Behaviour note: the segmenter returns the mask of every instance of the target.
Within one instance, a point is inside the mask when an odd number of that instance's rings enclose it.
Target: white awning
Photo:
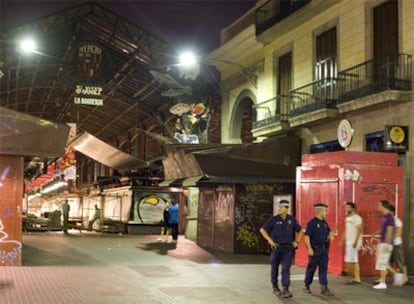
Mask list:
[[[108,144],[88,133],[84,132],[73,139],[68,145],[72,147],[76,150],[97,161],[107,166],[115,169],[121,171],[126,171],[136,169],[140,167],[144,167],[150,165],[147,161],[137,158],[118,149]]]

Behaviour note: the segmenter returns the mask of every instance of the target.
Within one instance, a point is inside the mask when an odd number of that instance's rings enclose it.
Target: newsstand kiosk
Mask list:
[[[378,209],[379,200],[388,200],[396,209],[396,213],[401,219],[403,207],[403,168],[398,166],[398,155],[393,153],[340,151],[336,152],[306,155],[302,155],[302,165],[297,168],[296,215],[304,230],[308,221],[315,216],[313,205],[319,201],[328,205],[327,221],[331,229],[335,234],[335,238],[330,247],[328,272],[339,275],[346,271],[343,260],[344,254],[344,247],[339,244],[344,232],[345,214],[345,202],[350,201],[355,202],[358,214],[363,218],[363,238],[362,247],[359,253],[359,262],[361,275],[379,275],[375,268],[376,248],[379,241],[379,231],[382,215]],[[303,241],[301,243],[295,257],[295,265],[306,266],[308,260],[307,251]]]

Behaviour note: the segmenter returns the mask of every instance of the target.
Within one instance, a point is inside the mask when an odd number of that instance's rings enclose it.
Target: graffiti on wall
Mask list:
[[[268,248],[266,243],[260,233],[260,228],[273,214],[273,198],[275,194],[286,193],[286,186],[283,184],[250,184],[248,185],[240,185],[237,192],[234,217],[235,221],[235,235],[237,250],[240,252],[265,252]]]
[[[134,204],[133,213],[133,221],[138,223],[145,224],[156,224],[160,223],[164,207],[167,201],[171,201],[172,197],[169,193],[136,193],[134,199],[133,206]]]
[[[199,188],[195,187],[190,187],[188,191],[189,195],[188,196],[188,202],[187,200],[188,208],[188,213],[187,215],[189,219],[195,219],[197,218],[198,210],[198,202],[199,192]]]
[[[376,253],[377,247],[379,243],[379,239],[375,237],[371,237],[369,238],[363,238],[362,245],[360,250],[362,255],[376,255]]]
[[[236,235],[236,239],[237,241],[241,241],[242,245],[249,248],[254,248],[259,249],[259,238],[257,234],[253,231],[253,227],[246,224],[243,225],[238,227],[237,230]]]
[[[8,240],[8,235],[6,231],[5,230],[2,220],[0,218],[0,261],[1,265],[15,265],[16,258],[17,259],[18,259],[22,251],[22,246],[21,242],[14,240]]]
[[[7,265],[9,266],[20,265],[21,261],[22,244],[21,241],[21,207],[23,187],[21,172],[23,172],[22,163],[19,159],[12,156],[0,156],[0,166],[4,164],[1,168],[0,183],[0,265]]]

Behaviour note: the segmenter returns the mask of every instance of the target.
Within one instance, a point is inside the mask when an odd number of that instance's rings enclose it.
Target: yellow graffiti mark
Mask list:
[[[236,235],[236,240],[237,240],[241,241],[243,246],[246,246],[250,248],[258,247],[259,241],[259,239],[257,235],[252,231],[252,227],[245,224],[238,228]]]
[[[147,197],[143,203],[154,205],[157,205],[159,203],[159,199],[156,197],[148,197],[148,199]]]

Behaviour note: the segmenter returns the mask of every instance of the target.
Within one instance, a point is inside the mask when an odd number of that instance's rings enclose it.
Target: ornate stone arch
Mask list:
[[[251,90],[243,90],[238,96],[235,101],[231,111],[231,115],[229,123],[229,135],[233,140],[238,139],[242,142],[241,133],[243,126],[243,115],[247,108],[251,114],[251,119],[252,121],[256,119],[256,114],[252,106],[256,103],[256,97]]]

